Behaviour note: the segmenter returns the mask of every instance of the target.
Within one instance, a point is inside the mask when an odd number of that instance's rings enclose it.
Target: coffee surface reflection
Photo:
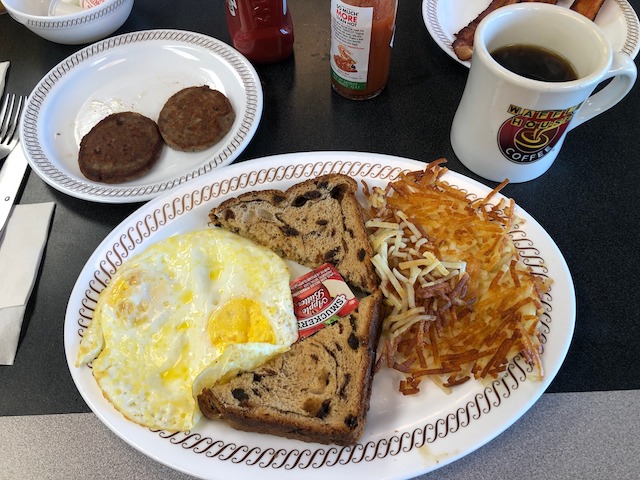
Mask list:
[[[569,60],[557,53],[545,48],[534,45],[513,44],[502,47],[490,52],[495,61],[505,68],[518,75],[531,79],[546,82],[563,82],[576,80],[578,76],[575,69]]]

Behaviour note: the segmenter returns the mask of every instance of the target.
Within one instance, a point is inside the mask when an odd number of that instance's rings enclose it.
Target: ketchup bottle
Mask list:
[[[226,16],[229,31],[234,47],[251,61],[257,63],[272,63],[284,60],[290,56],[293,50],[294,37],[292,19],[286,0],[226,0]]]

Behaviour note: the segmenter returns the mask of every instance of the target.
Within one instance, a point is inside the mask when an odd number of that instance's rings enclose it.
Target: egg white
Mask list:
[[[104,395],[126,418],[150,428],[173,431],[191,429],[200,417],[196,397],[203,388],[242,370],[251,370],[278,353],[285,352],[298,336],[289,285],[290,273],[283,260],[269,250],[223,229],[214,228],[174,236],[154,244],[122,265],[99,296],[92,321],[82,339],[76,361],[77,367],[92,361],[93,374]]]

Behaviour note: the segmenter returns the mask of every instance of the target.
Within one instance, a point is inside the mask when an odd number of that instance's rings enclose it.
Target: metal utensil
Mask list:
[[[4,158],[11,152],[18,142],[18,126],[22,110],[27,97],[11,94],[6,96],[0,111],[0,159]]]
[[[24,178],[28,163],[26,158],[21,148],[16,148],[7,158],[3,167],[0,171],[0,236],[2,232],[9,216],[12,210],[15,199]]]
[[[10,143],[2,144],[11,152],[5,162],[0,171],[0,233],[1,233],[11,212],[15,198],[23,181],[28,164],[26,157],[20,148],[14,149],[18,141],[17,123],[24,105],[25,97],[20,97],[15,108],[15,97],[10,108],[14,113],[9,117],[7,133],[5,133],[4,126],[5,114],[2,115],[3,120],[0,132],[0,140],[4,142],[5,137],[11,137]],[[12,126],[11,122],[15,122]]]

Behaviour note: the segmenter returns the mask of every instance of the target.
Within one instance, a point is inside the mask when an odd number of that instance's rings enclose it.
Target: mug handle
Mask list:
[[[609,84],[597,93],[587,98],[575,117],[568,127],[569,131],[612,107],[625,97],[634,84],[637,76],[637,69],[633,60],[627,54],[620,52],[613,52],[612,65],[607,74],[603,77],[602,81],[613,78]]]

